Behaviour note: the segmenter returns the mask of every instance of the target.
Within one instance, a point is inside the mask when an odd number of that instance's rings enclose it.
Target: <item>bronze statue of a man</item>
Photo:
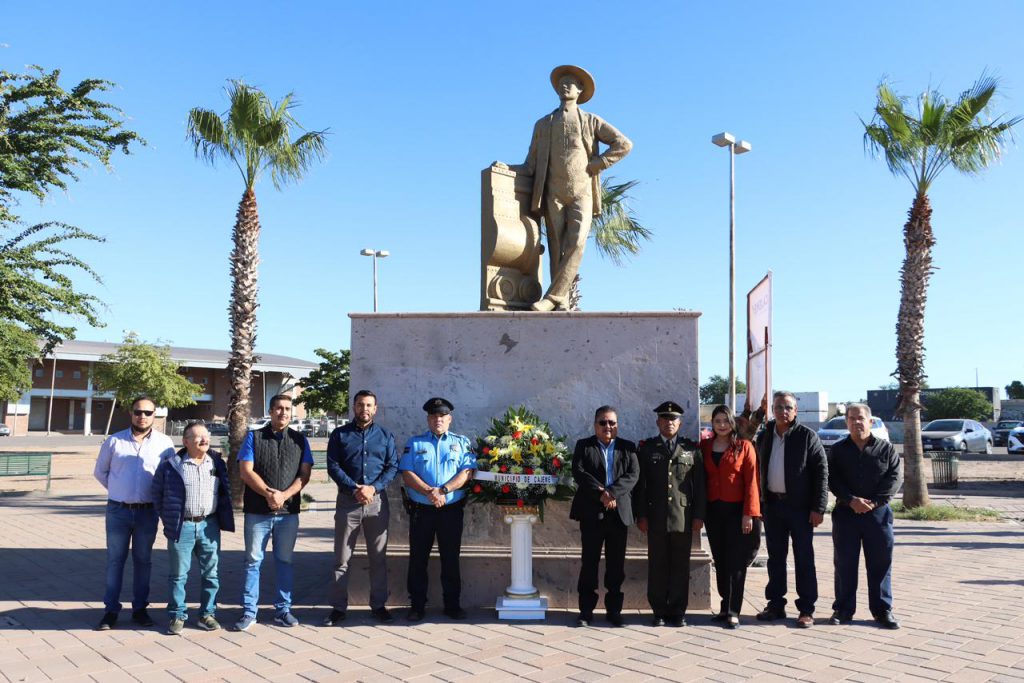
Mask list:
[[[560,99],[560,106],[535,124],[527,160],[517,170],[534,177],[530,209],[533,214],[543,214],[547,235],[551,283],[544,297],[532,305],[533,310],[544,311],[566,308],[572,283],[579,269],[593,217],[601,212],[601,187],[599,174],[627,155],[633,146],[630,140],[598,116],[582,110],[577,106],[590,100],[595,92],[594,80],[588,72],[577,66],[565,65],[554,68],[549,78]],[[598,142],[609,147],[601,154]]]

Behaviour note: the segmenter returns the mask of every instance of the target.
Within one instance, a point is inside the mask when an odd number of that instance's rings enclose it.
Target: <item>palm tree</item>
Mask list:
[[[612,184],[613,177],[602,178],[602,206],[601,213],[594,217],[591,230],[598,251],[604,256],[610,258],[615,265],[620,266],[624,264],[626,257],[639,253],[641,241],[650,239],[653,233],[640,224],[629,204],[629,191],[639,184],[639,181],[633,180],[618,184]],[[569,296],[569,310],[578,310],[581,297],[579,284],[581,279],[578,272],[573,281]]]
[[[246,434],[250,408],[251,372],[256,333],[258,242],[260,227],[254,186],[264,172],[269,170],[274,187],[279,189],[288,182],[300,180],[312,163],[324,157],[326,131],[303,132],[295,140],[290,139],[293,128],[302,130],[290,112],[296,106],[291,93],[275,105],[261,90],[232,80],[226,89],[231,105],[222,117],[208,109],[194,108],[189,112],[187,137],[194,144],[196,155],[213,165],[218,158],[225,157],[235,164],[242,176],[245,185],[232,235],[234,246],[229,259],[232,281],[230,300],[231,353],[228,365],[231,387],[228,412],[230,453],[229,462],[233,498],[240,499],[242,490],[238,473],[237,454]]]
[[[899,409],[904,421],[904,459],[906,470],[903,502],[908,507],[926,506],[929,501],[926,483],[923,476],[923,457],[920,427],[920,390],[924,381],[924,317],[928,281],[932,272],[932,250],[935,240],[931,224],[931,208],[928,192],[934,179],[949,165],[964,173],[977,174],[997,159],[1014,126],[1022,119],[983,121],[997,88],[996,80],[982,73],[981,78],[951,103],[936,91],[927,91],[918,98],[916,114],[907,111],[907,98],[897,96],[886,83],[879,84],[873,120],[865,125],[865,147],[873,153],[884,156],[890,172],[908,179],[916,192],[903,230],[906,253],[901,272],[901,299],[897,323],[897,368],[893,375],[899,381]]]

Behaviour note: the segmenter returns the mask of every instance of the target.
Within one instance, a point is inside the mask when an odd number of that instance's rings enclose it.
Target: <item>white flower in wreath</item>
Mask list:
[[[557,486],[555,485],[547,485],[544,487],[548,495],[553,495],[555,494],[557,490]]]
[[[507,435],[500,437],[499,442],[501,446],[508,446],[512,441],[511,436]]]
[[[522,474],[523,472],[523,468],[518,465],[514,465],[509,468],[510,473],[515,474]]]
[[[525,483],[519,483],[515,485],[518,491],[526,491],[529,487],[529,485]]]
[[[534,431],[533,436],[542,441],[547,440],[551,437],[547,433],[539,429]]]
[[[492,445],[497,442],[497,437],[493,435],[488,435],[484,438],[484,442],[490,445]]]

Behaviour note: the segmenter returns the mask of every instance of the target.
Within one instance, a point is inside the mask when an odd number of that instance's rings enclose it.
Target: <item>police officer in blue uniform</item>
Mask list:
[[[466,612],[460,605],[461,581],[459,564],[466,494],[461,487],[471,479],[476,466],[476,457],[468,437],[449,432],[454,406],[448,399],[437,397],[428,400],[422,407],[427,414],[428,431],[409,439],[398,466],[410,501],[410,547],[407,583],[411,604],[407,619],[415,623],[423,619],[427,597],[429,556],[436,536],[441,562],[441,578],[444,614],[453,619],[466,619]]]

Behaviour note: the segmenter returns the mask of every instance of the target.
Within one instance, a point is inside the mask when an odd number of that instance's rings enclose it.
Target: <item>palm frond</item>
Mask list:
[[[615,265],[622,265],[626,257],[639,253],[642,241],[650,240],[653,233],[641,224],[628,204],[629,198],[628,192],[639,183],[634,180],[618,184],[612,184],[613,177],[602,180],[602,211],[593,221],[592,232],[598,251],[604,256],[610,258]]]

